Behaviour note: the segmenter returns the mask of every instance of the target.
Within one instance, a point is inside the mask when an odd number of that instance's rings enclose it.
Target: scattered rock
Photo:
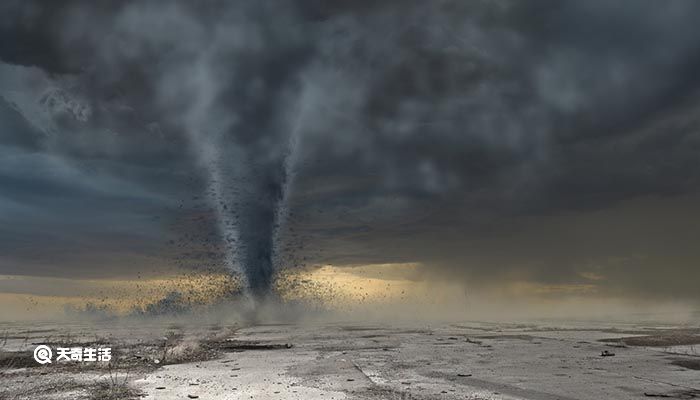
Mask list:
[[[289,343],[280,344],[272,343],[261,343],[254,341],[242,341],[229,339],[224,342],[217,344],[217,347],[222,350],[227,350],[237,352],[249,350],[266,350],[289,349],[293,347],[293,344]]]
[[[674,360],[671,364],[685,368],[693,370],[700,370],[700,359],[676,359],[678,360]]]
[[[671,332],[654,335],[636,336],[619,338],[603,339],[599,341],[615,344],[619,344],[633,346],[658,347],[663,347],[700,344],[700,335],[695,332]]]

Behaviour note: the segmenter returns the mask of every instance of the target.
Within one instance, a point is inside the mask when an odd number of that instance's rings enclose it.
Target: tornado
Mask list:
[[[186,48],[176,65],[166,68],[159,77],[158,94],[159,105],[186,131],[187,142],[205,183],[206,198],[215,218],[222,246],[224,267],[239,278],[243,294],[252,301],[273,297],[274,274],[283,263],[279,244],[289,212],[289,200],[299,152],[299,136],[302,131],[304,92],[300,77],[310,58],[309,46],[305,36],[295,30],[297,25],[286,19],[272,30],[261,24],[230,25],[224,21],[217,27],[202,26],[195,22],[191,46]]]
[[[258,153],[247,147],[242,147],[229,137],[215,137],[199,134],[190,135],[191,144],[207,180],[207,199],[214,213],[224,251],[224,262],[228,270],[240,277],[243,295],[254,301],[269,299],[274,294],[272,289],[275,272],[283,261],[279,256],[281,229],[285,224],[289,210],[288,202],[296,160],[299,127],[297,122],[287,141],[287,146],[280,149],[279,154],[267,159],[253,158]]]

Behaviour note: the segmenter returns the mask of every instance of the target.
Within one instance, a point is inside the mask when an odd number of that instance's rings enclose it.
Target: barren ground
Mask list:
[[[700,398],[700,329],[692,327],[616,324],[551,323],[531,325],[478,323],[444,324],[405,326],[349,324],[259,325],[255,326],[176,324],[131,324],[113,321],[98,324],[0,323],[0,399],[274,399],[523,399],[554,400],[583,399]],[[32,352],[38,343],[54,346],[111,346],[115,354],[112,363],[53,363],[43,366],[34,362]],[[606,350],[615,356],[600,356]]]

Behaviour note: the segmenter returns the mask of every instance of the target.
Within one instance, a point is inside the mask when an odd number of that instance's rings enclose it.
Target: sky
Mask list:
[[[347,273],[376,278],[431,285],[430,293],[455,284],[467,293],[507,293],[516,300],[523,293],[553,301],[616,299],[635,304],[670,302],[700,305],[700,162],[700,36],[696,28],[700,4],[693,0],[648,1],[644,0],[554,1],[252,1],[52,2],[11,0],[0,3],[0,292],[7,296],[62,296],[92,282],[161,281],[164,276],[233,274],[256,296],[273,289],[278,271],[340,277],[336,285],[345,285]]]

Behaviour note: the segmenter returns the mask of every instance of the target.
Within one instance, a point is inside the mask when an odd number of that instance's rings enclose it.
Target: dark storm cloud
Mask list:
[[[55,160],[73,168],[70,175],[47,174],[20,163],[2,163],[2,237],[13,237],[13,225],[30,222],[24,241],[41,232],[60,230],[68,238],[78,231],[72,224],[89,224],[95,209],[118,231],[155,232],[179,228],[145,216],[158,213],[168,222],[190,212],[188,199],[208,191],[223,239],[235,224],[240,243],[256,244],[242,255],[244,265],[272,263],[278,205],[289,195],[289,223],[280,228],[286,263],[422,261],[436,274],[494,281],[512,273],[541,282],[579,282],[584,266],[609,264],[614,259],[638,260],[599,274],[614,277],[637,268],[645,271],[637,276],[659,276],[669,240],[677,244],[676,273],[664,284],[691,295],[682,277],[691,275],[700,257],[689,248],[692,229],[610,238],[623,244],[614,252],[599,244],[572,249],[571,244],[592,239],[567,234],[575,225],[546,225],[602,210],[624,210],[625,204],[650,196],[660,197],[655,213],[696,192],[700,183],[698,98],[700,38],[694,31],[700,7],[695,1],[634,1],[332,2],[306,1],[263,5],[255,2],[130,2],[6,3],[2,5],[0,58],[3,62],[2,149],[17,158]],[[616,294],[652,290],[636,279],[625,285],[608,284]],[[55,222],[17,211],[22,207],[41,209]],[[62,193],[75,198],[68,207],[47,198]],[[126,246],[137,253],[156,253],[159,246]],[[683,205],[689,220],[698,220],[698,208]],[[8,257],[21,260],[22,254],[5,247]],[[95,252],[104,248],[102,240],[94,240]],[[607,229],[602,222],[588,233]],[[172,205],[185,199],[182,211]]]

